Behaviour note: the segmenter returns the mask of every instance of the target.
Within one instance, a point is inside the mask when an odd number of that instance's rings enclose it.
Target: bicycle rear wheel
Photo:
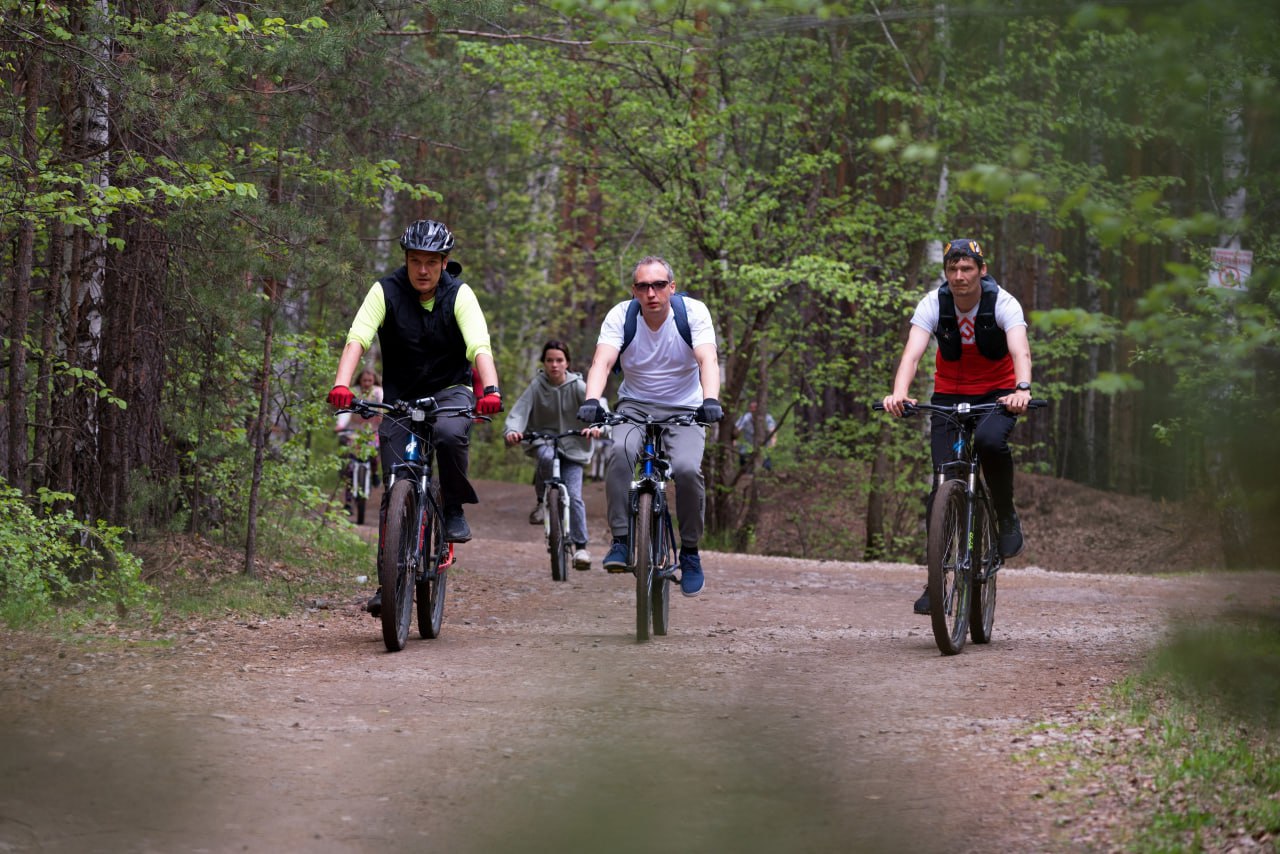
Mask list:
[[[636,632],[638,641],[647,641],[650,637],[650,627],[653,603],[652,596],[655,570],[653,540],[653,494],[645,492],[639,495],[636,516],[634,520],[634,541],[632,545],[635,554],[636,594]]]
[[[550,553],[551,574],[554,581],[563,581],[567,580],[567,571],[572,559],[572,548],[566,553],[567,532],[564,527],[566,494],[561,487],[552,485],[547,488],[545,512],[547,516],[548,534],[548,549]]]
[[[964,530],[966,495],[965,485],[959,480],[946,480],[937,489],[930,519],[927,548],[928,588],[933,632],[937,646],[944,655],[955,655],[963,649],[970,615],[970,575],[965,565],[966,539]]]
[[[403,649],[407,640],[411,621],[416,571],[419,558],[417,550],[417,495],[410,480],[399,480],[392,488],[388,503],[385,536],[379,568],[379,579],[382,591],[381,619],[384,642],[388,650],[394,652]]]
[[[432,498],[427,505],[424,522],[423,541],[423,554],[427,564],[425,575],[417,584],[418,616],[419,633],[423,639],[433,639],[438,637],[442,627],[448,572],[440,568],[441,561],[448,551],[448,544],[444,541],[442,520],[440,515],[439,488],[436,482],[432,481],[429,486]]]
[[[985,500],[975,503],[975,531],[973,552],[975,561],[972,600],[970,620],[970,631],[973,642],[981,644],[989,643],[991,639],[996,604],[998,567],[999,563],[998,542],[994,515]]]

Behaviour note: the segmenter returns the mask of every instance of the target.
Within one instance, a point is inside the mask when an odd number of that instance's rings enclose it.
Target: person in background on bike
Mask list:
[[[754,398],[748,405],[748,410],[741,415],[735,423],[734,434],[737,439],[737,449],[740,467],[746,468],[755,452],[755,422],[758,403]],[[767,447],[775,447],[777,423],[772,414],[766,413],[765,420],[766,440],[763,444]],[[761,465],[765,471],[771,470],[771,461],[766,451]]]
[[[334,428],[339,437],[339,444],[345,446],[350,445],[358,428],[367,427],[376,430],[382,419],[380,414],[367,418],[356,413],[344,412],[337,415]],[[358,399],[382,403],[383,399],[383,390],[374,371],[370,369],[364,369],[359,376],[358,385],[352,388],[353,395]]]
[[[580,373],[570,371],[570,352],[567,343],[551,339],[544,344],[540,360],[542,367],[509,411],[505,424],[505,440],[509,446],[521,443],[526,431],[569,432],[579,427],[576,417],[578,410],[585,401],[585,383]],[[560,472],[570,498],[570,536],[575,548],[573,559],[576,570],[589,570],[591,558],[586,548],[589,539],[585,507],[582,495],[583,470],[593,454],[591,436],[565,437],[559,442]],[[529,518],[530,524],[543,525],[544,513],[541,501],[545,482],[551,475],[555,448],[550,441],[529,446],[526,452],[537,460],[533,481],[536,505]]]
[[[904,404],[918,402],[909,393],[919,362],[935,335],[938,341],[932,403],[945,405],[999,401],[1007,411],[995,411],[984,419],[975,432],[975,447],[997,516],[1000,555],[1012,558],[1023,551],[1023,535],[1014,504],[1014,464],[1007,440],[1016,423],[1016,416],[1025,412],[1031,399],[1032,362],[1026,323],[1020,302],[990,276],[982,249],[977,240],[956,239],[946,245],[943,261],[945,281],[918,302],[895,377],[892,393],[883,398],[884,409],[896,416],[904,415]],[[931,422],[931,450],[935,473],[952,458],[956,432],[945,419],[934,417]],[[915,613],[929,614],[927,588],[915,605]]]
[[[599,423],[606,414],[601,399],[611,370],[618,364],[623,372],[616,409],[620,413],[658,418],[696,410],[697,420],[714,424],[724,417],[718,398],[720,379],[715,331],[709,310],[702,302],[677,293],[672,267],[661,257],[647,255],[633,269],[632,299],[616,304],[605,317],[585,386],[587,399],[577,415],[582,422]],[[675,484],[682,594],[695,597],[703,590],[704,580],[698,549],[704,526],[705,488],[701,467],[706,435],[700,425],[665,427]],[[606,477],[607,510],[613,541],[603,564],[607,571],[621,572],[628,568],[628,497],[640,428],[625,423],[614,427]],[[638,301],[639,312],[632,341],[626,340],[628,307]],[[686,324],[678,323],[672,300],[680,300]]]
[[[486,320],[473,289],[461,280],[462,265],[447,259],[456,239],[445,225],[432,219],[410,223],[399,241],[405,253],[405,264],[372,284],[353,322],[327,399],[334,407],[347,408],[354,398],[348,386],[357,366],[377,334],[382,352],[385,396],[389,402],[433,396],[440,407],[474,407],[480,414],[491,415],[501,411],[502,403]],[[468,477],[470,418],[441,418],[435,425],[437,468],[445,521],[445,539],[459,544],[472,539],[462,506],[479,502]],[[379,428],[383,480],[388,480],[392,464],[403,455],[409,434],[406,426],[386,417]],[[483,386],[479,400],[473,392],[472,362]]]

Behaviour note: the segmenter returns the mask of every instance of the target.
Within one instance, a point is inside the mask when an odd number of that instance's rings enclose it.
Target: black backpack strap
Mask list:
[[[938,288],[939,310],[939,319],[937,328],[935,332],[939,351],[944,360],[955,361],[959,359],[961,354],[961,339],[954,302],[954,298],[948,285],[944,283]]]
[[[615,362],[614,373],[621,373],[620,358],[622,353],[629,345],[635,337],[640,311],[640,304],[638,300],[633,298],[628,305],[624,320],[623,341],[619,351],[619,359]],[[683,292],[679,292],[672,295],[671,303],[675,323],[680,336],[692,350],[692,334],[688,316],[688,310],[683,298]]]
[[[640,305],[638,300],[633,298],[628,305],[624,321],[623,340],[622,344],[619,350],[619,356],[627,348],[634,338],[636,333],[637,323],[640,311]]]
[[[692,335],[688,317],[687,307],[683,298],[683,293],[678,292],[672,295],[671,302],[675,321],[678,331],[685,342],[692,350]]]

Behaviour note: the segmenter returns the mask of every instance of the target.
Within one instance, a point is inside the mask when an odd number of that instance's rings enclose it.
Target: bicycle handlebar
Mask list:
[[[590,425],[591,427],[612,426],[624,423],[629,423],[636,426],[659,425],[690,426],[696,425],[706,427],[710,424],[697,421],[695,412],[679,413],[661,418],[643,417],[632,416],[625,413],[611,411],[606,413],[603,421]]]
[[[568,437],[583,437],[583,431],[568,431],[559,433],[552,431],[527,431],[522,434],[521,442],[532,442],[542,440],[557,440]],[[589,430],[591,427],[587,427],[583,430]]]
[[[1004,404],[998,402],[980,403],[962,403],[950,405],[944,405],[928,403],[918,403],[914,404],[903,402],[903,416],[913,415],[921,411],[930,411],[945,415],[979,415],[1006,408]],[[1049,401],[1045,399],[1031,399],[1028,404],[1028,410],[1042,408],[1049,406]],[[876,411],[886,411],[882,402],[874,402],[872,408]]]
[[[434,397],[425,397],[415,400],[399,400],[391,403],[354,399],[352,406],[338,411],[340,413],[355,413],[367,418],[380,412],[396,417],[412,417],[421,412],[422,418],[413,419],[434,421],[441,417],[465,417],[487,421],[493,420],[490,416],[476,413],[473,407],[458,406],[448,407],[440,407]]]

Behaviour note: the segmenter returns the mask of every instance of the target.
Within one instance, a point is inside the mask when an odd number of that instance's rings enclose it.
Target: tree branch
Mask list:
[[[572,47],[590,47],[599,42],[566,39],[530,34],[514,33],[508,34],[449,28],[433,30],[378,30],[373,34],[383,36],[406,36],[413,37],[439,35],[453,35],[462,37],[503,41],[536,41]],[[682,51],[688,48],[677,45],[643,40],[626,40],[624,41],[608,41],[602,43],[611,46],[647,46]]]

